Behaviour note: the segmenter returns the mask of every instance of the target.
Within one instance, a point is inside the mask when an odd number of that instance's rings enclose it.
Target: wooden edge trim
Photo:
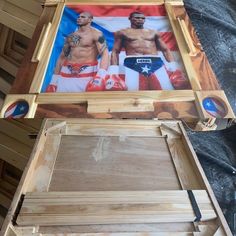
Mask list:
[[[31,178],[32,172],[33,167],[37,164],[37,159],[42,148],[42,147],[46,140],[46,136],[44,135],[43,134],[45,128],[44,128],[46,124],[46,121],[44,120],[36,140],[33,150],[31,154],[28,162],[23,173],[20,181],[16,191],[10,207],[7,215],[3,223],[0,233],[1,236],[8,236],[8,230],[12,230],[12,221],[19,202],[22,195],[23,194],[25,194],[25,189],[27,188],[28,182]]]

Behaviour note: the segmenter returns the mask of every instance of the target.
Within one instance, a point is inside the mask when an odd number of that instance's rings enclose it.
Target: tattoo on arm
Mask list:
[[[105,42],[105,39],[103,35],[101,36],[99,36],[98,41],[101,45],[102,44]]]
[[[70,44],[66,44],[65,46],[64,44],[63,50],[65,57],[69,57],[71,49],[72,48],[68,45]]]
[[[100,37],[99,35],[98,41],[100,45],[101,43],[101,46],[99,46],[99,53],[102,54],[103,52],[107,47],[106,41],[103,35],[101,35]]]

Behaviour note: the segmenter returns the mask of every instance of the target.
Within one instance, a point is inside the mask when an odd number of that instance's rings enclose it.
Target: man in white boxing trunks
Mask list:
[[[173,56],[166,44],[162,40],[159,32],[151,29],[144,29],[145,15],[140,12],[132,12],[129,17],[131,24],[131,28],[123,29],[115,33],[115,41],[111,56],[111,65],[109,70],[113,77],[119,77],[119,54],[124,47],[127,56],[124,61],[125,71],[125,81],[126,85],[130,91],[135,90],[161,90],[184,89],[188,88],[189,84],[182,72],[178,69],[177,64],[174,60]],[[165,58],[168,63],[165,65],[161,58],[157,56],[159,50],[162,52]]]
[[[66,38],[64,46],[60,55],[57,61],[53,76],[51,81],[46,90],[46,92],[74,92],[95,91],[104,90],[105,86],[104,80],[107,74],[107,70],[109,62],[109,56],[107,47],[105,39],[101,31],[100,31],[90,26],[93,18],[90,12],[81,12],[77,20],[77,24],[79,25],[79,29],[75,32],[71,34]],[[98,70],[98,65],[97,58],[99,55],[101,56],[100,61],[100,67]]]

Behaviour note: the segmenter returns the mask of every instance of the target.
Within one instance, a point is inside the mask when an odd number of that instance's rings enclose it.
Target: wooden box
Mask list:
[[[104,236],[179,235],[232,235],[196,156],[181,123],[177,121],[116,120],[74,119],[47,119],[42,127],[29,162],[26,168],[1,231],[4,236],[22,235],[26,236],[31,235],[49,236],[56,235]]]
[[[85,0],[48,0],[45,4],[44,9],[33,36],[31,44],[20,69],[19,69],[16,80],[10,93],[6,99],[1,114],[2,117],[11,117],[18,116],[31,118],[34,117],[65,117],[122,118],[148,118],[171,119],[183,119],[188,122],[192,122],[205,121],[211,119],[231,118],[235,117],[224,93],[220,88],[187,14],[182,1],[173,0],[141,1],[137,2],[132,0],[124,1],[116,0],[111,2],[107,1],[94,0],[88,4]],[[66,10],[70,7],[74,8],[89,9],[94,6],[106,9],[113,7],[116,8],[123,14],[127,14],[127,9],[132,8],[142,9],[155,8],[162,9],[161,11],[164,16],[161,16],[167,24],[170,32],[161,32],[161,37],[164,42],[171,34],[174,40],[185,76],[190,86],[171,90],[108,91],[88,92],[45,93],[45,89],[48,71],[52,73],[51,64],[58,32]],[[17,106],[23,109],[22,112],[14,112],[12,108]],[[157,28],[160,32],[159,25],[157,21]],[[104,18],[110,18],[108,13]],[[112,20],[109,27],[113,26]],[[107,24],[111,21],[107,20]]]

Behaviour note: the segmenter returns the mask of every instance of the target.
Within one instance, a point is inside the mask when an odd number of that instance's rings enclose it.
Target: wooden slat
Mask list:
[[[57,193],[53,196],[53,192],[49,193],[49,199],[46,192],[42,199],[36,192],[33,199],[27,194],[16,222],[21,226],[40,225],[78,225],[89,224],[140,223],[176,222],[193,222],[196,217],[186,191],[160,191],[128,192],[124,191],[106,192],[87,192],[77,193],[65,192]],[[194,191],[195,197],[202,215],[202,220],[208,220],[215,219],[216,215],[206,191]]]
[[[84,233],[73,233],[69,235],[72,236],[145,236],[143,235],[148,236],[193,236],[193,233],[191,232],[135,232],[125,233],[121,232],[123,233],[90,233],[92,234]],[[55,236],[55,234],[40,234],[43,236]],[[60,234],[60,236],[67,236],[67,234]]]
[[[119,91],[112,92],[108,92],[108,91],[103,93],[99,92],[87,93],[67,93],[67,97],[62,93],[43,93],[39,94],[36,100],[37,104],[55,104],[78,103],[82,103],[86,102],[91,99],[97,99],[101,100],[110,99],[114,99],[114,101],[121,99],[146,99],[151,100],[158,102],[169,102],[174,101],[172,102],[185,101],[195,101],[194,92],[191,90],[180,90],[170,91],[164,90],[166,91],[145,91],[131,92],[133,91],[125,92],[117,92]]]
[[[8,94],[10,90],[12,85],[8,83],[8,82],[4,80],[5,79],[0,76],[0,91],[4,93],[4,94]]]
[[[42,11],[41,3],[44,1],[27,1],[27,2],[23,0],[7,0],[7,2],[11,3],[19,7],[20,8],[25,9],[23,10],[28,11],[35,15],[40,16],[40,15]]]
[[[3,56],[0,55],[0,67],[10,74],[15,77],[17,72],[18,68],[15,64],[12,63]]]
[[[92,225],[70,226],[45,226],[39,227],[38,232],[38,233],[45,234],[57,234],[59,233],[63,235],[64,234],[68,236],[67,234],[74,233],[88,233],[88,235],[95,233],[104,233],[108,234],[105,236],[108,236],[110,232],[111,233],[119,232],[122,233],[147,232],[145,233],[162,232],[160,233],[168,232],[171,230],[173,232],[193,232],[195,229],[193,223],[176,223],[170,222],[172,223],[164,223],[142,224],[106,224]],[[141,236],[146,236],[145,234]]]
[[[9,208],[11,203],[11,199],[7,197],[7,196],[0,192],[0,205],[7,209]]]
[[[29,146],[22,143],[20,139],[18,139],[18,140],[5,134],[0,131],[0,145],[10,150],[12,150],[17,153],[22,154],[27,160],[29,157],[32,149],[33,148]]]
[[[0,22],[5,25],[14,30],[24,35],[29,38],[33,38],[32,37],[35,27],[34,25],[30,24],[27,22],[6,12],[2,10],[0,10]]]
[[[18,153],[14,150],[6,147],[0,144],[0,155],[1,159],[12,165],[21,170],[25,170],[24,169],[27,163],[27,158],[23,155],[19,153]]]
[[[27,146],[32,147],[33,143],[34,145],[34,140],[30,139],[28,135],[32,130],[34,133],[35,129],[29,129],[31,128],[26,129],[26,127],[23,127],[16,122],[9,120],[1,119],[0,122],[0,128],[1,132],[8,135],[8,136],[18,140]]]

